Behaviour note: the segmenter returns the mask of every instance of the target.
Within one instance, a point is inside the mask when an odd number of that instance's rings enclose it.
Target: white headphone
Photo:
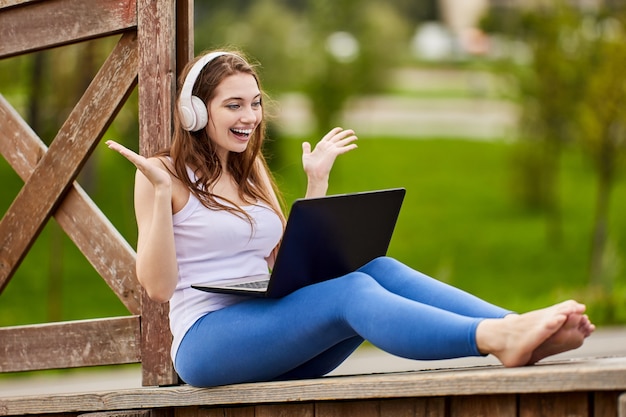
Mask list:
[[[192,95],[192,91],[195,84],[196,80],[203,68],[213,60],[224,55],[231,55],[238,56],[231,53],[218,51],[210,53],[201,58],[193,65],[185,79],[181,91],[179,99],[179,112],[182,128],[188,131],[194,132],[200,130],[206,126],[208,122],[208,112],[205,103],[199,97]]]

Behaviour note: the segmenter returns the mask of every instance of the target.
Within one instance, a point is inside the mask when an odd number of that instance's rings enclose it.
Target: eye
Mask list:
[[[252,108],[259,108],[263,105],[262,104],[261,100],[259,100],[252,103]]]
[[[240,105],[238,104],[230,104],[226,105],[226,107],[232,110],[236,110],[240,108]]]

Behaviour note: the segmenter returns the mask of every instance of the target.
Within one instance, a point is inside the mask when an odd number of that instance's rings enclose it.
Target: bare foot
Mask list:
[[[476,342],[479,350],[483,353],[493,354],[505,367],[523,366],[529,364],[535,351],[554,335],[568,322],[568,318],[572,315],[578,315],[580,320],[575,322],[578,326],[586,306],[570,300],[546,308],[519,315],[512,314],[500,319],[485,319],[479,325],[476,331]],[[546,344],[541,350],[545,353],[549,353],[550,344]],[[564,334],[562,339],[567,339]],[[537,356],[542,356],[540,352]]]
[[[536,348],[532,354],[528,364],[533,364],[549,356],[575,349],[581,346],[586,338],[595,330],[595,326],[590,321],[588,316],[579,314],[570,314],[564,325],[551,336],[546,341]]]

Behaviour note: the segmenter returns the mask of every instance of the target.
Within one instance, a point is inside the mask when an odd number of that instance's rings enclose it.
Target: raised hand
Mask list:
[[[309,142],[304,142],[302,145],[303,152],[302,157],[303,168],[308,177],[309,185],[307,192],[307,197],[319,196],[325,194],[328,183],[330,172],[337,156],[357,148],[355,141],[358,139],[353,130],[347,130],[337,127],[328,132],[316,145],[313,151]]]
[[[139,171],[156,187],[164,186],[171,187],[171,177],[158,160],[154,159],[149,159],[144,157],[116,142],[112,140],[109,140],[105,142],[109,148],[118,152],[136,166]]]

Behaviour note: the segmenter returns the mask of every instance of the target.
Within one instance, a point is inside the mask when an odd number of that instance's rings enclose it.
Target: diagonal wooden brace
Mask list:
[[[57,222],[81,251],[100,275],[132,314],[141,314],[141,294],[135,271],[135,253],[132,248],[93,202],[77,182],[73,182],[65,197],[53,215]],[[4,98],[0,94],[0,152],[23,180],[27,181],[40,159],[47,152],[47,147],[36,134]]]
[[[59,204],[91,153],[132,90],[137,80],[138,50],[136,32],[124,34],[119,42],[61,128],[53,142],[28,179],[0,223],[0,291],[5,287],[47,221]]]

